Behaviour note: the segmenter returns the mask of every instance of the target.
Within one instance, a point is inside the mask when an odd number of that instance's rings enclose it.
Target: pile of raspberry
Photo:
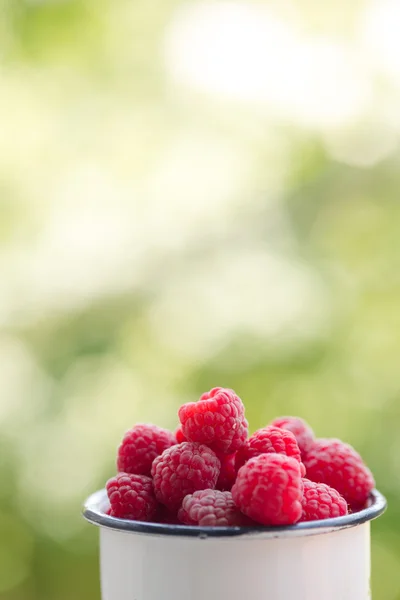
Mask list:
[[[244,404],[232,389],[215,388],[201,396],[198,401],[185,404],[178,411],[180,424],[175,433],[154,425],[138,424],[126,433],[119,447],[117,461],[118,474],[107,482],[106,487],[110,506],[107,513],[113,517],[141,521],[199,526],[249,526],[253,525],[278,526],[292,525],[300,522],[338,517],[365,507],[374,485],[373,476],[358,453],[349,445],[337,439],[317,439],[308,425],[299,417],[281,417],[249,436]]]

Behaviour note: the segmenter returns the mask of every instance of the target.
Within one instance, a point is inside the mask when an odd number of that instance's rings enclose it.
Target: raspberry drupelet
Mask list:
[[[236,479],[236,472],[237,474],[235,463],[235,453],[230,455],[218,453],[216,453],[220,461],[221,465],[220,473],[216,485],[216,489],[223,491],[230,491]]]
[[[175,434],[176,440],[178,444],[188,441],[184,434],[183,433],[181,424],[180,426],[178,426],[175,432]]]

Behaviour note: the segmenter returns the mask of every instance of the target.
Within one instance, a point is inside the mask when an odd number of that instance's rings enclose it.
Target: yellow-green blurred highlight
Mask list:
[[[320,436],[340,436],[362,452],[390,506],[387,514],[373,525],[373,597],[379,600],[400,599],[400,384],[399,367],[400,345],[400,208],[399,199],[400,7],[395,0],[344,2],[300,0],[286,2],[141,0],[0,0],[0,478],[0,600],[93,600],[99,598],[96,530],[80,519],[80,502],[115,472],[115,449],[124,431],[139,420],[176,428],[178,406],[216,385],[233,387],[245,402],[252,431],[280,414],[303,415]]]

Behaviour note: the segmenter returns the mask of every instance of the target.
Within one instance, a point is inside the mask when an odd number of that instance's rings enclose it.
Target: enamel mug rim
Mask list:
[[[89,496],[83,507],[83,516],[89,522],[95,525],[118,531],[150,535],[196,537],[201,539],[230,537],[245,538],[253,537],[262,538],[270,538],[315,535],[357,526],[377,518],[386,510],[387,502],[384,496],[376,489],[371,492],[368,506],[360,511],[343,516],[334,518],[299,523],[295,525],[270,527],[265,526],[237,527],[205,527],[169,524],[151,523],[115,518],[106,514],[102,508],[107,505],[106,489],[102,489]]]

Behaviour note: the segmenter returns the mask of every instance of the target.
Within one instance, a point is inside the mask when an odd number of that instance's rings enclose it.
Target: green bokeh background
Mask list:
[[[0,600],[93,600],[99,598],[97,532],[79,517],[84,498],[113,474],[115,449],[124,431],[137,421],[152,421],[174,429],[178,405],[217,385],[233,387],[245,402],[252,431],[280,414],[297,414],[306,418],[319,436],[338,436],[355,445],[370,466],[391,508],[373,526],[373,597],[379,600],[400,599],[400,375],[400,205],[399,201],[400,9],[396,2],[239,1],[121,0],[0,0],[0,588]]]

